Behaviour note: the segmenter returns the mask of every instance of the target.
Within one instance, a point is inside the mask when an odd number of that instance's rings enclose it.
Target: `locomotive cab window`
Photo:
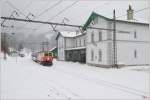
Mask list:
[[[49,56],[49,54],[47,53],[45,53],[44,56]]]

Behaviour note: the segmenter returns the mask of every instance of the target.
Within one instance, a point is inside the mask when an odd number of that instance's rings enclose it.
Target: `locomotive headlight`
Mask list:
[[[49,56],[47,59],[48,60],[50,60]]]

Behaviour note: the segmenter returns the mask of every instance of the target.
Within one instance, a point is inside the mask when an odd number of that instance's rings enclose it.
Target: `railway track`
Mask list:
[[[75,73],[75,72],[68,70],[70,71],[65,70],[61,68],[56,68],[57,71],[61,72],[73,77],[80,78],[80,79],[88,81],[88,82],[97,84],[99,86],[104,85],[104,86],[119,90],[120,91],[121,91],[131,94],[135,95],[140,96],[143,98],[149,98],[149,93],[147,92],[136,89],[119,84],[115,83],[114,83],[100,79],[95,78],[87,76],[87,75],[79,73]]]

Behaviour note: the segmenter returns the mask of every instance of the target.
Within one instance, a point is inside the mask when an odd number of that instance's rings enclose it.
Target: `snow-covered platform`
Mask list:
[[[54,60],[54,63],[52,67],[45,67],[36,63],[32,61],[30,57],[18,58],[9,57],[5,62],[2,58],[1,61],[1,82],[1,89],[0,87],[1,93],[1,99],[19,99],[17,100],[26,99],[47,99],[51,100],[58,99],[62,99],[66,100],[77,99],[82,100],[87,99],[89,100],[98,99],[129,100],[144,100],[145,97],[148,97],[149,91],[149,73],[145,70],[133,70],[132,68],[116,69],[107,69],[91,66],[84,64],[70,62],[66,62]],[[134,67],[134,69],[138,69],[138,67]]]

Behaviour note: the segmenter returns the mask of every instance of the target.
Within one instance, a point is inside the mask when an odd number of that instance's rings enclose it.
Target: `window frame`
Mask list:
[[[98,33],[99,35],[99,41],[102,41],[102,31],[100,29]]]
[[[102,60],[102,50],[100,49],[99,48],[98,55],[99,56],[98,61],[101,62]]]
[[[137,32],[135,28],[134,33],[134,39],[138,38],[137,37]]]
[[[137,58],[137,50],[134,50],[134,58]]]
[[[91,41],[93,44],[94,40],[94,31],[92,31],[91,36]]]
[[[94,61],[94,50],[91,50],[91,61]]]

